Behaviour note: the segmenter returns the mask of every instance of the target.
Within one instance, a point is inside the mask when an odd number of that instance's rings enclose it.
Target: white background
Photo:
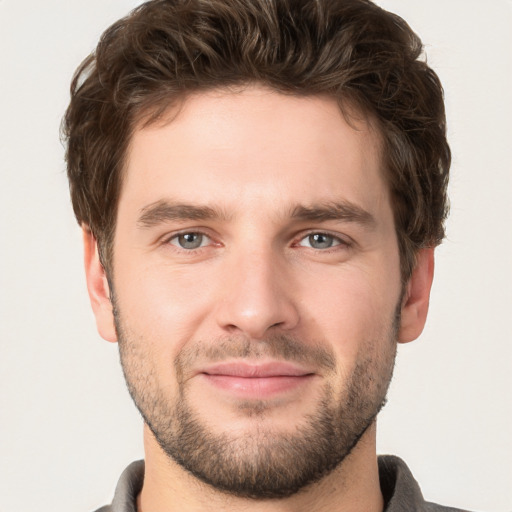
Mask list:
[[[103,29],[137,4],[128,0],[0,0],[0,206],[1,216],[0,257],[0,512],[89,511],[110,501],[119,474],[130,461],[142,457],[141,422],[125,390],[115,346],[102,341],[97,335],[85,292],[79,231],[72,214],[64,171],[63,152],[58,135],[60,119],[68,101],[68,86],[75,67],[94,47]],[[446,90],[450,138],[454,156],[451,186],[452,213],[448,225],[448,239],[437,252],[437,267],[428,326],[419,340],[401,348],[389,402],[380,419],[379,452],[403,456],[420,482],[425,496],[432,500],[473,510],[512,512],[512,206],[512,4],[510,0],[380,0],[380,5],[403,16],[425,41],[429,61],[439,74]]]

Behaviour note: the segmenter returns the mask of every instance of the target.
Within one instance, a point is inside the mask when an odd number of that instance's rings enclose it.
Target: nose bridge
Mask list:
[[[264,245],[258,244],[257,248],[250,244],[232,253],[226,266],[225,284],[223,297],[218,313],[218,321],[222,328],[229,331],[237,330],[252,338],[262,338],[270,328],[278,328],[288,330],[296,326],[299,320],[299,316],[292,297],[291,288],[284,271],[283,256],[269,244]]]

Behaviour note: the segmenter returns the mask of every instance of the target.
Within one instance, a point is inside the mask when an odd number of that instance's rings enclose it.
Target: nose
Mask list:
[[[280,258],[270,250],[233,255],[227,266],[222,285],[223,290],[217,311],[217,320],[220,327],[230,333],[236,332],[244,334],[252,339],[261,339],[271,331],[288,331],[295,328],[299,322],[299,311],[293,297],[293,282],[284,262]]]

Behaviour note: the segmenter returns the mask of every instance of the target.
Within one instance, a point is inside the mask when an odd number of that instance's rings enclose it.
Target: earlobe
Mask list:
[[[426,320],[428,311],[430,292],[433,280],[434,266],[434,248],[430,248],[420,250],[417,255],[417,262],[407,286],[402,306],[400,328],[397,340],[401,343],[406,343],[415,340],[422,333]]]
[[[96,321],[98,331],[102,338],[110,342],[117,342],[117,337],[115,326],[112,305],[110,298],[110,290],[105,270],[100,260],[97,243],[95,238],[88,226],[83,226],[84,260],[88,292],[91,304]]]

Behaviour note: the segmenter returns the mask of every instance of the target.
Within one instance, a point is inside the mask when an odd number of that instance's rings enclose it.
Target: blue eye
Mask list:
[[[342,243],[338,237],[324,233],[312,233],[300,241],[299,245],[316,249],[328,249],[335,246],[339,245]]]
[[[204,246],[208,244],[210,240],[207,236],[201,233],[194,232],[184,233],[175,236],[168,242],[182,249],[192,250],[199,248]]]

